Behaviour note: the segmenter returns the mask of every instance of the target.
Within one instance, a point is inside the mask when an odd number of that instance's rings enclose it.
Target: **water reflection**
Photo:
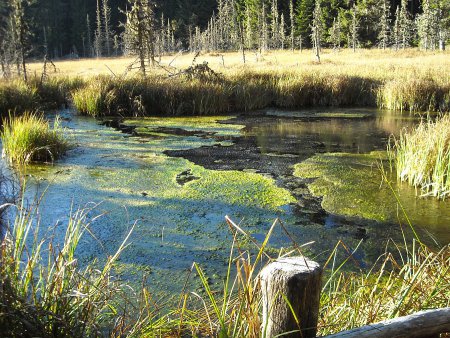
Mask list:
[[[322,113],[301,112],[293,113],[288,117],[274,117],[263,120],[258,124],[246,129],[246,133],[257,137],[258,145],[262,153],[280,153],[303,154],[307,152],[341,152],[362,153],[385,149],[388,139],[391,134],[397,135],[402,128],[411,127],[420,120],[416,118],[398,116],[384,112],[372,110],[364,110],[357,114],[351,110],[347,113],[343,112],[326,114]]]

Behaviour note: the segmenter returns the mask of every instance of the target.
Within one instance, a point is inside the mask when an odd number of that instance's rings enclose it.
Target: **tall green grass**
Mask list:
[[[155,302],[155,297],[146,289],[129,293],[130,286],[114,277],[114,264],[127,245],[128,235],[115,254],[102,263],[93,263],[83,267],[78,262],[76,255],[78,244],[89,231],[89,215],[92,209],[73,212],[67,222],[64,240],[59,244],[53,237],[43,237],[37,221],[37,209],[27,210],[20,208],[13,227],[9,228],[0,246],[0,323],[4,336],[80,336],[179,337],[184,336],[261,337],[261,293],[258,273],[264,266],[280,256],[303,254],[304,247],[293,242],[289,248],[276,253],[268,247],[272,232],[280,225],[285,232],[283,223],[275,221],[263,242],[259,243],[228,218],[233,237],[228,265],[221,289],[212,288],[202,267],[194,263],[179,298],[178,306],[168,308]],[[319,334],[323,335],[352,328],[430,308],[449,306],[450,274],[450,245],[434,250],[414,240],[411,247],[400,247],[399,243],[392,245],[393,251],[387,250],[369,270],[349,272],[344,267],[352,261],[353,253],[341,241],[337,244],[325,265],[327,277],[323,284],[319,322]],[[189,291],[194,277],[204,286],[202,290]]]
[[[411,185],[421,190],[423,195],[429,195],[444,199],[450,195],[450,116],[446,115],[434,121],[430,119],[426,121],[422,121],[418,127],[410,131],[404,130],[398,138],[393,138],[390,148],[390,157],[396,169],[397,176],[399,180],[408,182]]]
[[[312,106],[376,106],[376,99],[374,89],[377,83],[369,79],[347,76],[328,76],[323,74],[305,75],[287,72],[272,73],[268,72],[243,71],[238,73],[208,80],[202,79],[170,78],[152,75],[146,78],[139,77],[122,79],[104,76],[91,79],[86,86],[73,92],[72,96],[74,105],[81,113],[94,116],[112,115],[201,115],[222,114],[234,111],[249,111],[268,107],[297,108]]]
[[[68,106],[71,99],[70,93],[78,88],[82,87],[85,82],[81,79],[76,77],[72,78],[53,78],[43,81],[37,77],[31,77],[27,83],[17,79],[9,81],[4,80],[0,82],[0,118],[7,118],[10,112],[14,113],[18,115],[27,111],[40,110],[56,109],[64,106]]]
[[[0,247],[0,324],[2,336],[15,337],[19,336],[32,337],[90,337],[105,336],[108,332],[119,337],[124,331],[130,332],[133,328],[127,320],[129,312],[126,308],[125,286],[119,281],[112,278],[111,272],[114,263],[126,246],[126,240],[121,244],[116,253],[101,266],[92,263],[86,267],[80,267],[75,255],[79,242],[88,230],[89,226],[88,209],[77,211],[71,214],[67,223],[64,239],[61,243],[56,243],[52,237],[42,236],[37,215],[37,209],[25,209],[20,206],[13,226],[8,229]]]
[[[432,111],[450,111],[450,84],[442,81],[438,82],[432,78],[424,77],[388,80],[378,91],[378,106],[385,109],[397,111],[421,112]]]
[[[12,116],[8,119],[3,119],[3,130],[1,134],[4,155],[13,163],[20,165],[24,165],[30,162],[52,162],[59,158],[70,148],[70,144],[66,137],[61,126],[58,118],[55,119],[53,126],[39,114],[33,113],[27,113],[18,117]]]

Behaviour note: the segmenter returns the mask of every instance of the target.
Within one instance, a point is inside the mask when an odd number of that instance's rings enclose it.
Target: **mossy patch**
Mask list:
[[[287,190],[278,187],[273,179],[258,174],[235,171],[216,171],[206,169],[183,158],[173,158],[163,154],[167,150],[179,150],[224,144],[213,137],[184,136],[167,134],[159,138],[136,137],[124,134],[110,128],[99,126],[93,120],[75,119],[68,123],[79,146],[63,161],[44,170],[39,166],[32,166],[28,173],[37,179],[28,185],[28,195],[31,199],[36,193],[35,187],[42,187],[40,191],[46,190],[42,203],[42,218],[48,226],[66,218],[68,211],[74,206],[82,206],[88,203],[100,203],[91,215],[105,214],[89,226],[96,239],[87,239],[79,246],[81,261],[87,262],[114,252],[133,224],[137,221],[130,239],[131,244],[121,257],[121,275],[134,278],[133,270],[148,266],[151,270],[149,281],[155,289],[178,293],[181,289],[185,270],[191,266],[193,261],[207,264],[210,269],[220,272],[228,258],[228,249],[232,236],[223,216],[228,215],[238,222],[245,218],[245,225],[252,225],[249,232],[260,233],[266,232],[275,218],[281,215],[285,220],[293,217],[289,205],[294,199]],[[177,180],[177,175],[188,170],[198,179],[181,184]],[[216,123],[211,119],[203,131],[212,132],[229,127]],[[165,119],[168,125],[178,125],[180,119]],[[226,133],[234,132],[240,129],[231,126]],[[186,128],[195,127],[193,118],[190,126],[188,121]]]
[[[314,179],[308,186],[311,192],[316,196],[323,197],[322,206],[330,213],[347,216],[356,217],[384,222],[400,222],[406,225],[406,219],[401,211],[395,195],[397,195],[408,216],[414,225],[432,228],[435,233],[444,232],[450,221],[450,211],[449,202],[438,202],[428,198],[417,198],[414,190],[407,185],[396,182],[386,165],[387,161],[387,153],[378,151],[366,154],[330,153],[316,155],[301,163],[295,165],[295,175],[304,178]],[[380,169],[384,164],[384,168],[391,180],[392,190],[382,177]]]
[[[265,115],[280,117],[305,118],[338,118],[355,119],[359,119],[373,117],[376,115],[376,110],[372,109],[351,109],[347,108],[341,111],[337,109],[333,109],[332,111],[328,111],[323,109],[317,110],[312,109],[296,111],[270,110]]]
[[[123,121],[124,125],[132,126],[136,127],[137,133],[144,135],[147,133],[152,133],[155,129],[162,128],[181,129],[187,131],[207,132],[217,136],[239,136],[241,130],[245,126],[230,124],[221,124],[220,122],[228,120],[233,116],[214,116],[208,117],[196,117],[158,118],[154,117],[135,119],[127,119]]]

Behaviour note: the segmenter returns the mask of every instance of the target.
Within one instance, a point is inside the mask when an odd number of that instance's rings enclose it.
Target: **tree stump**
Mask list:
[[[291,257],[287,258],[282,258],[270,264],[261,271],[260,276],[263,305],[262,337],[272,337],[282,334],[288,333],[285,337],[294,337],[311,338],[316,337],[320,298],[322,269],[319,264],[304,257]]]

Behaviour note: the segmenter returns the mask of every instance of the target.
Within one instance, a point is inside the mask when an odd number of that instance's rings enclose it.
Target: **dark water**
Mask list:
[[[340,152],[358,154],[384,149],[391,133],[397,134],[401,128],[413,126],[418,121],[371,110],[349,110],[345,111],[262,112],[242,117],[212,118],[170,118],[123,121],[135,131],[133,135],[98,124],[95,120],[78,117],[71,112],[62,112],[68,132],[78,146],[54,166],[35,166],[29,169],[27,196],[30,200],[45,191],[41,207],[41,218],[45,228],[59,224],[55,235],[61,239],[69,211],[74,208],[99,204],[89,213],[93,215],[104,214],[89,226],[95,238],[87,235],[80,245],[78,253],[85,263],[112,254],[135,223],[130,245],[121,257],[116,271],[127,280],[149,272],[149,282],[154,290],[177,293],[181,290],[186,272],[195,260],[205,267],[213,283],[220,283],[225,272],[233,236],[223,217],[228,214],[257,240],[262,240],[275,219],[279,217],[291,235],[286,235],[282,227],[277,227],[270,242],[275,248],[291,246],[291,238],[300,244],[315,241],[305,249],[319,261],[324,261],[338,240],[343,240],[352,249],[363,239],[358,257],[363,265],[370,264],[380,254],[388,238],[401,239],[402,235],[394,220],[385,221],[330,212],[322,208],[321,199],[309,193],[308,186],[314,179],[293,176],[293,166],[317,154]],[[408,195],[408,210],[415,212],[413,219],[421,219],[420,226],[439,237],[444,244],[449,242],[450,216],[449,202],[418,201],[413,190],[405,188],[402,194]],[[180,178],[187,175],[193,178],[181,183]]]

